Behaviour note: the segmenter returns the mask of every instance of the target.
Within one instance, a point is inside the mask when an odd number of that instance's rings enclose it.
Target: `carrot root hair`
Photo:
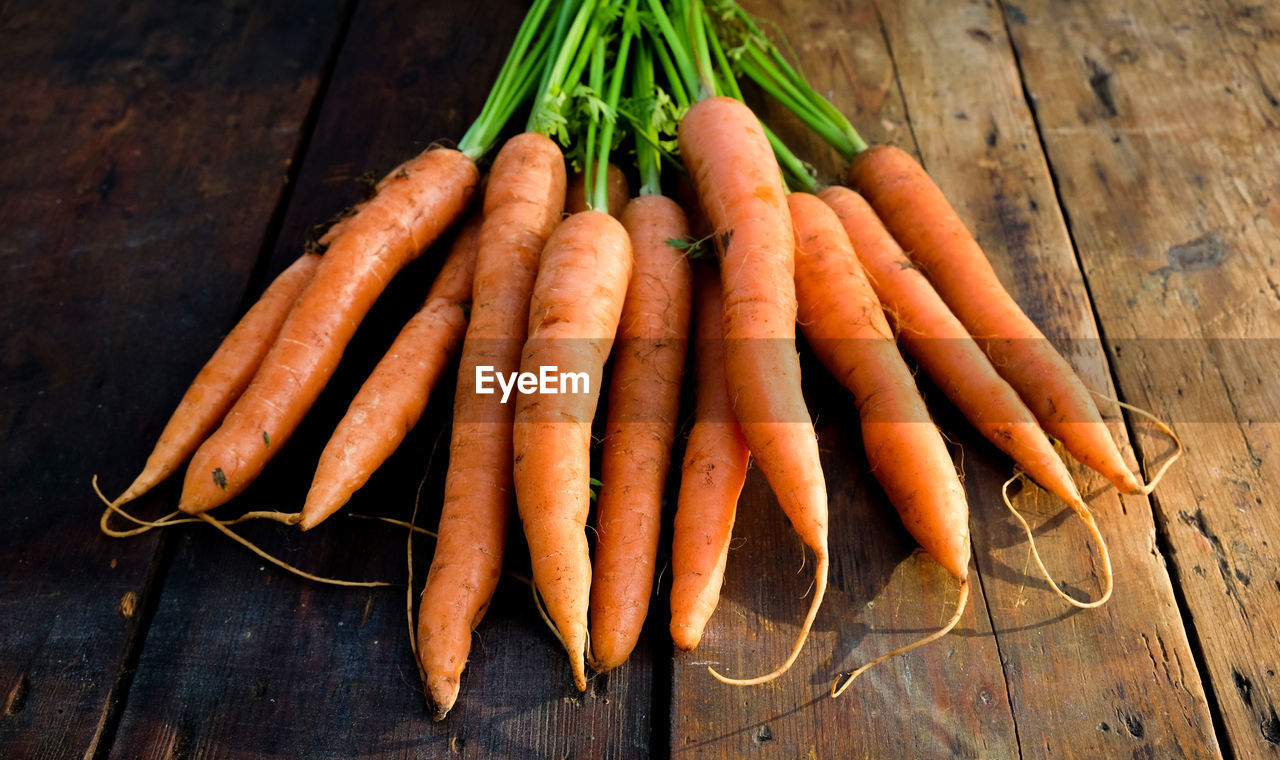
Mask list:
[[[781,665],[771,672],[757,677],[742,679],[729,678],[716,671],[713,666],[708,666],[708,670],[713,677],[726,684],[744,686],[761,684],[771,681],[784,674],[796,661],[811,630],[825,593],[829,568],[829,557],[825,554],[818,557],[815,579],[815,593],[805,620],[790,655]]]
[[[1031,528],[1027,522],[1012,504],[1008,494],[1008,487],[1024,473],[1019,470],[1002,485],[1002,497],[1005,505],[1021,525],[1027,537],[1034,560],[1043,577],[1057,595],[1069,604],[1078,608],[1087,609],[1100,607],[1108,601],[1113,592],[1113,579],[1112,568],[1107,545],[1098,528],[1092,513],[1083,504],[1071,505],[1073,510],[1085,525],[1094,541],[1098,545],[1103,567],[1104,577],[1103,581],[1104,589],[1102,596],[1098,599],[1090,602],[1083,602],[1064,592],[1053,579],[1040,557]]]
[[[944,627],[916,641],[884,654],[854,670],[846,676],[839,676],[833,683],[831,691],[831,698],[839,697],[851,684],[860,675],[871,668],[890,659],[914,649],[937,640],[949,633],[958,623],[966,607],[969,594],[969,582],[963,579],[960,583],[960,595],[953,615]]]
[[[96,474],[91,479],[91,485],[97,496],[106,507],[100,519],[100,530],[103,534],[113,538],[126,538],[148,532],[154,529],[195,522],[198,518],[190,517],[177,517],[182,513],[175,511],[153,521],[145,520],[127,512],[120,506],[131,500],[124,495],[113,501],[107,499],[99,487]],[[261,510],[248,512],[232,520],[222,521],[226,526],[257,519],[268,519],[288,525],[297,524],[301,517],[299,513],[285,513],[273,510]],[[118,530],[110,527],[110,520],[113,515],[119,516],[138,526],[132,529]]]
[[[314,575],[273,556],[252,542],[230,529],[231,525],[255,519],[265,519],[289,525],[296,525],[300,519],[300,514],[266,510],[252,511],[231,520],[219,520],[204,513],[194,517],[178,517],[181,513],[176,511],[153,521],[145,520],[128,513],[120,507],[120,499],[113,501],[107,499],[100,489],[95,475],[91,480],[94,491],[106,506],[100,520],[100,529],[103,534],[115,538],[127,538],[156,529],[203,521],[211,525],[261,558],[299,577],[324,584],[351,587],[391,587],[399,584],[382,581],[351,581]],[[119,530],[109,527],[112,515],[117,515],[139,526],[131,529]]]
[[[525,579],[515,574],[509,574],[516,579],[528,583],[532,592],[534,605],[544,623],[565,651],[570,651],[563,636],[548,614],[535,582],[531,579]],[[583,656],[587,664],[591,665],[590,629],[585,632],[586,640]],[[586,686],[579,686],[581,691]],[[577,673],[575,673],[575,682],[577,679]]]
[[[198,519],[208,523],[230,538],[248,549],[261,558],[284,569],[293,574],[305,579],[329,585],[372,588],[377,587],[390,587],[398,584],[381,581],[351,581],[317,576],[295,567],[275,557],[229,528],[224,522],[210,516],[206,513],[198,513]]]
[[[1158,430],[1166,435],[1173,441],[1175,448],[1171,455],[1161,464],[1150,480],[1131,495],[1147,495],[1151,494],[1170,467],[1184,453],[1184,447],[1181,440],[1168,424],[1148,411],[1122,401],[1103,393],[1090,389],[1090,393],[1101,399],[1112,402],[1124,409],[1146,418],[1153,423]]]

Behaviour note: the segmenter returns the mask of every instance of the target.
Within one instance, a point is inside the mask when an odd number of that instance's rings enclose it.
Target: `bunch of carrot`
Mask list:
[[[935,639],[958,623],[968,596],[969,524],[965,490],[900,351],[899,343],[977,428],[1033,478],[1080,514],[1106,559],[1101,533],[1046,433],[1129,494],[1149,491],[1126,467],[1085,386],[999,283],[984,254],[920,165],[901,149],[867,146],[840,113],[814,91],[733,1],[535,0],[476,123],[454,149],[434,147],[398,167],[320,239],[324,254],[305,254],[272,284],[226,339],[185,395],[138,479],[109,507],[104,519],[172,474],[189,458],[178,509],[199,516],[241,494],[294,432],[332,374],[360,321],[395,274],[455,226],[460,228],[420,311],[407,323],[359,391],[322,454],[300,512],[277,517],[308,530],[339,510],[401,443],[456,358],[459,367],[438,537],[418,616],[415,650],[435,716],[442,719],[457,699],[470,644],[502,572],[508,516],[514,501],[528,545],[535,591],[581,690],[589,668],[606,671],[628,659],[648,614],[689,340],[694,340],[695,414],[684,457],[672,542],[671,635],[679,648],[694,649],[717,604],[739,494],[754,459],[801,540],[815,556],[814,594],[790,656],[763,676],[719,679],[747,685],[777,678],[795,663],[823,600],[829,563],[826,488],[795,349],[797,322],[814,354],[855,396],[869,465],[911,534],[960,584],[959,602],[947,626],[911,646]],[[847,187],[819,188],[806,167],[742,103],[735,78],[751,78],[852,161]],[[597,495],[592,493],[592,427],[607,363],[612,362]],[[664,195],[662,167],[677,158],[698,196],[687,209]],[[478,165],[520,108],[528,105],[525,131],[505,140],[482,180]],[[639,195],[630,199],[627,176],[610,158],[633,155]],[[523,380],[547,377],[547,369],[582,386],[567,392]],[[1065,600],[1082,607],[1103,604],[1113,588],[1108,561],[1104,586],[1096,601]],[[596,497],[594,558],[585,530]],[[710,247],[715,261],[689,261]],[[501,387],[481,390],[485,372]]]

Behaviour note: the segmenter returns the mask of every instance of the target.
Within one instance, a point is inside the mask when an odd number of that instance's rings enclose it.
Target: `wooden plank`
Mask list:
[[[182,536],[112,754],[123,758],[211,753],[319,757],[391,754],[480,757],[625,757],[646,755],[651,731],[652,659],[644,643],[626,667],[593,680],[587,695],[575,692],[563,653],[537,617],[527,586],[506,578],[475,638],[458,705],[441,724],[430,721],[409,647],[404,589],[371,592],[323,587],[286,575],[201,529]],[[310,226],[361,197],[358,177],[368,171],[380,174],[436,139],[458,138],[477,112],[525,8],[520,2],[433,4],[386,0],[359,4],[324,103],[273,258],[273,269],[296,255]],[[425,293],[439,256],[432,252],[403,272],[366,320],[344,358],[343,366],[289,445],[238,503],[294,510],[301,505],[319,451],[360,381]],[[307,535],[281,526],[249,526],[243,531],[269,550],[311,570],[339,578],[404,579],[404,532],[337,516]],[[420,524],[435,525],[445,468],[451,392],[436,398],[415,432],[352,502],[349,511],[407,517],[429,461],[431,475],[422,488]],[[518,522],[511,524],[508,566],[528,575]],[[423,580],[432,544],[417,543],[417,584]]]
[[[1124,398],[1173,421],[1187,444],[1188,457],[1171,471],[1152,501],[1191,620],[1235,757],[1272,757],[1280,750],[1278,626],[1280,548],[1271,539],[1280,528],[1274,509],[1280,465],[1280,406],[1273,381],[1280,367],[1278,344],[1280,177],[1280,8],[1273,4],[1162,2],[1017,3],[1005,10],[1082,262]],[[1138,437],[1144,464],[1158,459],[1167,447],[1158,436]]]
[[[0,744],[6,757],[67,757],[93,754],[110,731],[153,603],[151,582],[162,572],[154,536],[123,544],[99,535],[89,475],[100,471],[106,491],[119,492],[135,474],[185,387],[232,321],[256,261],[340,19],[339,8],[302,3],[143,3],[83,2],[56,9],[35,2],[7,2],[0,11],[0,98],[6,105],[0,124],[0,270],[0,388],[0,495],[7,517],[0,539]]]
[[[1119,497],[1096,477],[1078,474],[1110,546],[1116,581],[1115,597],[1102,610],[1068,612],[1037,577],[1022,537],[1000,505],[998,485],[1010,467],[976,446],[977,457],[966,457],[976,550],[1017,722],[1023,757],[1210,756],[1219,753],[1199,676],[1159,551],[1148,500]],[[989,3],[897,2],[879,6],[906,100],[912,128],[923,161],[987,251],[1004,283],[1093,388],[1112,392],[1090,306],[1021,84],[999,8]],[[1023,493],[1018,505],[1039,520],[1039,546],[1048,566],[1080,594],[1096,593],[1098,573],[1082,529],[1045,495]],[[1136,282],[1117,277],[1116,289],[1133,291]],[[1124,441],[1124,429],[1114,423],[1112,432]]]
[[[753,470],[741,501],[721,602],[697,651],[676,656],[672,674],[671,754],[680,757],[1017,757],[1019,748],[982,582],[974,582],[971,600],[957,631],[943,640],[869,671],[838,701],[827,698],[835,675],[914,639],[945,621],[956,598],[956,583],[933,560],[919,552],[866,467],[853,400],[805,350],[806,400],[816,418],[830,500],[831,586],[805,650],[789,674],[765,686],[740,688],[716,683],[706,671],[707,663],[732,676],[765,672],[786,657],[803,615],[812,569],[802,565],[803,550],[758,470]],[[777,22],[793,44],[802,66],[818,90],[833,95],[837,105],[866,127],[867,138],[891,141],[909,131],[872,2],[853,2],[834,9],[808,2],[752,2],[753,11]],[[837,157],[771,104],[761,101],[760,113],[801,156],[814,160],[823,179],[833,182],[842,172]]]

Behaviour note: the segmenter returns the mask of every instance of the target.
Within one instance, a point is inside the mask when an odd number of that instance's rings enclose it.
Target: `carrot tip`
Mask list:
[[[428,690],[433,709],[432,714],[433,721],[439,722],[445,718],[456,702],[459,691],[459,684],[457,680],[438,676],[428,678],[429,684]]]
[[[708,666],[709,673],[715,678],[723,683],[741,686],[757,685],[769,682],[784,674],[794,664],[800,653],[816,618],[817,613],[825,594],[829,564],[829,559],[825,554],[818,557],[815,582],[816,586],[814,597],[800,633],[788,658],[772,672],[752,678],[742,679],[729,678],[716,671],[713,666]]]
[[[860,675],[875,666],[897,656],[941,638],[951,631],[958,623],[966,607],[969,594],[969,585],[967,581],[961,581],[960,587],[961,593],[953,615],[943,628],[916,641],[880,656],[846,675],[842,674],[833,682],[830,694],[832,698],[839,697],[852,683]]]
[[[1137,488],[1128,490],[1129,495],[1148,495],[1152,493],[1165,474],[1175,461],[1180,458],[1184,451],[1183,443],[1180,438],[1171,428],[1168,424],[1148,411],[1089,388],[1093,395],[1116,404],[1122,408],[1146,418],[1152,422],[1158,429],[1172,440],[1175,446],[1173,453],[1165,460],[1146,485],[1138,484]]]
[[[1107,545],[1098,528],[1091,512],[1082,502],[1070,505],[1089,531],[1094,541],[1098,544],[1103,566],[1104,580],[1103,578],[1104,591],[1100,598],[1091,602],[1082,602],[1064,592],[1057,584],[1049,573],[1039,554],[1033,533],[1029,525],[1011,502],[1008,492],[1009,485],[1024,474],[1019,470],[1002,485],[1002,498],[1006,506],[1021,525],[1027,537],[1034,560],[1043,577],[1058,596],[1068,603],[1078,608],[1085,609],[1100,607],[1108,601],[1113,592],[1113,575]]]

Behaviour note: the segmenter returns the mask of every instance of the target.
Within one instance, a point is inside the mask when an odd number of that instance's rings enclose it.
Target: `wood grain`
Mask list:
[[[156,536],[123,543],[100,536],[89,476],[100,471],[105,491],[118,492],[133,478],[183,390],[234,319],[299,142],[340,17],[337,5],[214,3],[187,6],[145,1],[126,5],[85,1],[51,11],[45,3],[9,2],[0,7],[0,98],[6,104],[0,122],[0,294],[0,479],[6,518],[0,537],[0,675],[0,754],[12,757],[86,757],[107,746],[164,568]],[[153,511],[158,500],[148,498],[138,508]]]
[[[710,679],[707,663],[730,675],[750,675],[770,669],[785,657],[801,620],[808,583],[800,545],[760,473],[752,471],[741,500],[721,603],[698,650],[677,656],[673,669],[671,751],[674,757],[912,757],[1017,757],[1017,735],[982,585],[975,582],[968,610],[953,635],[867,672],[837,701],[828,697],[835,676],[942,625],[956,602],[956,581],[917,548],[868,470],[852,395],[835,383],[805,348],[805,389],[811,415],[815,415],[830,500],[831,586],[804,653],[787,676],[761,687],[726,688]],[[865,127],[868,139],[884,140],[908,133],[904,111],[872,3],[844,3],[832,9],[807,2],[752,3],[751,10],[777,22],[818,90],[834,95],[836,105]],[[769,101],[755,100],[760,114],[792,148],[814,161],[821,177],[833,182],[844,170],[837,157]]]
[[[1080,472],[1081,486],[1110,545],[1117,586],[1111,603],[1095,611],[1067,611],[1037,578],[1024,541],[1000,505],[998,486],[1009,466],[985,455],[966,459],[974,522],[974,544],[1014,705],[1022,757],[1099,757],[1142,753],[1163,757],[1212,757],[1218,750],[1200,682],[1155,537],[1150,507],[1144,498],[1119,498],[1098,477]],[[1013,295],[1051,340],[1055,340],[1089,386],[1110,393],[1110,382],[1083,278],[1079,270],[998,7],[982,3],[905,2],[880,5],[916,141],[924,163],[978,239]],[[1039,547],[1050,571],[1063,574],[1077,593],[1094,593],[1098,586],[1094,557],[1076,520],[1063,520],[1062,507],[1041,495],[1022,494],[1017,504],[1040,521]],[[1124,443],[1124,428],[1113,423],[1113,434]],[[1103,409],[1118,423],[1115,409]]]
[[[1280,273],[1280,6],[1236,0],[1014,0],[751,0],[749,8],[780,24],[805,72],[873,142],[894,143],[920,157],[984,246],[1009,290],[1091,384],[1172,420],[1189,448],[1153,498],[1120,497],[1099,478],[1074,467],[1112,549],[1117,592],[1103,610],[1070,611],[1038,579],[1023,536],[997,498],[1011,467],[924,381],[921,387],[963,466],[972,512],[975,595],[952,636],[867,672],[839,701],[826,698],[833,676],[939,625],[956,597],[953,580],[914,546],[867,469],[851,398],[801,346],[805,384],[831,492],[832,588],[804,654],[788,676],[760,688],[725,687],[705,667],[745,676],[771,669],[788,651],[808,600],[811,566],[758,471],[748,479],[721,605],[698,652],[671,656],[661,578],[646,633],[629,663],[576,693],[559,646],[538,620],[526,585],[506,577],[476,638],[458,706],[442,724],[429,721],[408,647],[405,589],[343,590],[297,580],[199,526],[120,543],[98,536],[87,474],[99,470],[109,493],[126,485],[188,382],[248,299],[299,252],[312,226],[361,198],[362,183],[437,140],[457,139],[476,114],[525,3],[223,3],[171,7],[145,1],[118,7],[91,1],[55,14],[26,2],[0,3],[0,316],[0,499],[10,517],[0,535],[0,755],[19,757],[361,756],[576,757],[1272,757],[1279,753],[1276,535]],[[401,275],[370,315],[307,422],[235,509],[299,507],[320,449],[355,390],[425,293],[439,260],[431,251]],[[341,578],[405,579],[404,530],[340,515],[311,534],[272,524],[243,526],[245,535],[305,569]],[[451,400],[438,397],[395,457],[357,495],[348,511],[405,517],[420,493],[419,524],[437,520]],[[1016,497],[1057,580],[1082,597],[1098,591],[1097,553],[1068,510],[1027,486]],[[788,114],[749,91],[753,106],[828,183],[841,180],[842,162]],[[1169,446],[1143,422],[1104,408],[1114,434],[1148,473]],[[151,516],[171,510],[178,491],[172,483],[136,506]],[[528,574],[515,523],[508,568]],[[432,543],[414,542],[415,574],[420,585]]]
[[[1235,757],[1271,757],[1280,751],[1280,722],[1276,717],[1279,658],[1275,611],[1280,602],[1280,548],[1272,539],[1280,528],[1274,509],[1280,465],[1280,424],[1273,381],[1280,366],[1280,287],[1280,233],[1280,9],[1273,4],[1162,2],[1117,5],[1090,1],[1069,6],[1029,1],[1007,6],[1007,17],[1074,238],[1124,398],[1174,422],[1187,445],[1188,457],[1173,470],[1152,499],[1158,521]],[[1167,447],[1157,435],[1138,438],[1147,469]]]

